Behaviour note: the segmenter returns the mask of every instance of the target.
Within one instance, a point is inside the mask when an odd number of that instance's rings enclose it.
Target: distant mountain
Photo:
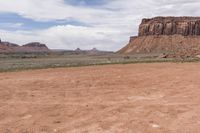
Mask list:
[[[26,44],[22,46],[23,49],[27,51],[34,52],[49,52],[50,51],[48,47],[44,44],[42,44],[38,42],[33,42]]]
[[[102,51],[95,48],[94,48],[90,50],[83,50],[79,48],[78,48],[74,50],[55,49],[49,49],[46,45],[39,42],[34,42],[28,43],[24,45],[20,46],[20,45],[8,42],[5,42],[0,40],[0,53],[31,53],[44,52],[48,52],[60,54],[76,55],[83,54],[90,55],[94,55],[105,54],[112,53],[114,52],[106,51]]]
[[[79,52],[84,51],[79,48],[78,48],[74,50],[76,51],[74,52]]]
[[[83,50],[79,48],[78,48],[74,50],[70,50],[56,49],[51,49],[52,52],[61,54],[74,55],[97,55],[110,54],[115,52],[109,51],[102,51],[95,48],[94,48],[90,50]]]
[[[38,42],[33,42],[26,44],[22,46],[20,46],[17,44],[12,43],[8,42],[4,42],[0,41],[0,53],[7,53],[22,52],[48,52],[50,51],[48,47],[44,44],[42,44]]]
[[[111,51],[102,51],[95,48],[94,48],[90,50],[82,50],[79,48],[78,48],[75,50],[76,54],[82,54],[95,55],[101,54],[112,53]]]

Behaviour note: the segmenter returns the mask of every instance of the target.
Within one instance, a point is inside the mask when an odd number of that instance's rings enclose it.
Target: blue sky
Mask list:
[[[60,19],[56,20],[56,19],[48,21],[36,21],[33,19],[26,18],[16,13],[0,13],[0,27],[1,29],[14,30],[21,29],[25,30],[42,29],[48,28],[57,25],[66,25],[83,26],[88,26],[90,25],[83,22],[80,21],[82,20],[77,20],[72,18]],[[75,6],[80,6],[93,8],[97,8],[97,7],[106,3],[104,0],[65,0],[66,4],[69,4]],[[5,24],[11,24],[9,23],[14,23],[18,24],[18,28],[17,26],[13,26],[7,25]],[[19,25],[20,24],[22,25]]]
[[[83,26],[90,26],[82,22],[78,21],[75,20],[70,18],[66,19],[53,20],[47,21],[36,21],[32,19],[26,18],[23,17],[17,14],[11,13],[0,13],[0,28],[3,29],[12,31],[17,30],[31,30],[44,29],[49,28],[53,26],[60,25],[66,25]],[[9,24],[19,24],[17,25],[11,25]]]
[[[200,4],[198,0],[122,0],[41,0],[0,0],[0,37],[2,40],[9,41],[20,44],[24,44],[33,41],[38,41],[47,44],[50,48],[61,49],[75,49],[78,47],[82,49],[90,49],[94,47],[103,50],[117,50],[124,46],[128,41],[130,36],[137,35],[138,30],[138,26],[140,23],[142,18],[146,18],[158,16],[198,16],[200,12],[199,8]]]

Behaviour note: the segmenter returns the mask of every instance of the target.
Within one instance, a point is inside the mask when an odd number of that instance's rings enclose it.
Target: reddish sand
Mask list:
[[[182,64],[170,63],[156,63],[154,64],[142,64],[120,65],[97,66],[74,68],[66,68],[39,70],[5,73],[0,73],[0,133],[200,133],[200,63],[186,63]]]

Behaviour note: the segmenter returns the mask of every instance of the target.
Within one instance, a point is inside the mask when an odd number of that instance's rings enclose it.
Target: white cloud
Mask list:
[[[5,0],[0,0],[0,13],[5,12],[16,13],[26,18],[32,19],[36,21],[46,21],[62,19],[74,19],[85,23],[92,26],[91,27],[63,25],[54,26],[50,28],[42,30],[22,31],[17,31],[13,32],[9,31],[1,30],[0,36],[4,39],[15,42],[21,43],[25,43],[31,41],[41,41],[48,44],[52,48],[59,48],[74,49],[78,47],[86,49],[89,48],[96,47],[100,49],[111,50],[117,50],[125,45],[131,35],[137,35],[138,30],[138,26],[142,18],[160,16],[198,16],[200,12],[200,0],[110,0],[105,4],[100,6],[96,9],[93,7],[88,7],[71,5],[67,3],[62,0],[11,0],[13,1]]]
[[[39,21],[45,21],[62,19],[73,18],[80,20],[84,22],[89,22],[93,19],[97,18],[99,16],[97,15],[109,13],[109,11],[101,10],[97,9],[73,6],[68,4],[62,0],[14,0],[10,1],[0,0],[0,6],[1,4],[0,12],[5,12],[16,13],[24,17]]]
[[[98,48],[99,49],[109,50],[119,48],[117,49],[121,48],[115,44],[121,43],[125,43],[119,38],[121,37],[125,37],[128,35],[123,35],[118,31],[114,29],[105,27],[88,27],[76,26],[68,25],[64,25],[62,26],[55,26],[48,29],[43,30],[27,31],[28,32],[22,31],[14,31],[16,32],[10,31],[0,30],[0,36],[4,36],[3,40],[9,40],[17,43],[22,45],[23,44],[27,43],[31,40],[32,41],[39,41],[48,44],[49,47],[57,49],[63,48],[68,49],[75,49],[78,47],[85,49],[90,49],[94,47]]]

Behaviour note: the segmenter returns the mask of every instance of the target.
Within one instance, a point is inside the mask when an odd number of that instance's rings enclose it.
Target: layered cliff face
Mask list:
[[[179,54],[181,53],[187,55],[195,55],[200,54],[200,17],[155,17],[157,18],[147,19],[143,19],[142,22],[139,27],[139,32],[138,36],[130,38],[129,44],[120,50],[119,53],[127,54],[138,53],[168,53]]]
[[[154,35],[172,35],[177,34],[185,36],[194,35],[200,35],[200,17],[155,17],[157,18],[149,19],[143,19],[141,24],[139,28],[139,36]]]

